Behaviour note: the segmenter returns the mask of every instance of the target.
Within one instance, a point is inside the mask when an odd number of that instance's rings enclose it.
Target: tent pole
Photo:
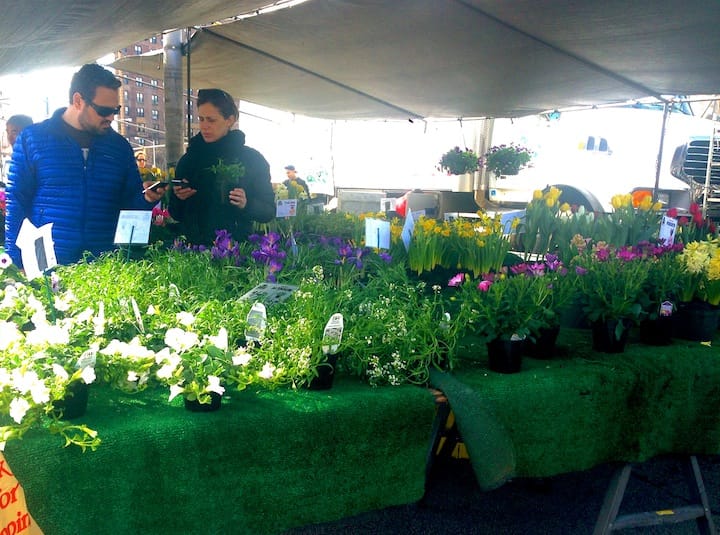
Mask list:
[[[186,111],[187,133],[187,138],[188,143],[192,136],[192,109],[191,86],[191,30],[188,26],[187,31],[187,46],[186,50],[187,60],[186,91],[187,98],[186,99]]]
[[[165,121],[166,129],[166,156],[168,168],[175,166],[183,152],[182,126],[183,112],[182,55],[182,30],[175,30],[168,33],[165,41],[164,54]]]
[[[666,129],[666,125],[670,109],[670,104],[668,101],[664,101],[662,122],[660,139],[658,153],[656,161],[656,168],[655,183],[652,197],[653,203],[658,202],[658,193],[661,170],[662,156],[664,145],[664,141]]]

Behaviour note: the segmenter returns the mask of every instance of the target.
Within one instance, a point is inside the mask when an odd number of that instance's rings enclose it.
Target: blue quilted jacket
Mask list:
[[[9,168],[7,187],[6,250],[16,264],[21,265],[20,251],[15,243],[22,221],[27,217],[37,227],[53,222],[52,233],[58,264],[70,264],[82,258],[85,250],[95,255],[114,248],[113,242],[120,209],[137,209],[150,210],[153,206],[144,199],[142,183],[130,145],[121,135],[112,130],[102,135],[95,136],[86,158],[79,144],[64,132],[62,115],[65,109],[58,109],[49,120],[24,128],[15,144]]]

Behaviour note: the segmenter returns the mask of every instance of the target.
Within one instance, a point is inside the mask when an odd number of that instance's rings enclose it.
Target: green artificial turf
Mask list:
[[[350,378],[337,378],[333,389],[325,391],[291,390],[227,392],[220,410],[209,414],[185,411],[179,398],[168,404],[165,390],[147,391],[131,396],[100,387],[92,387],[86,417],[78,420],[99,431],[104,443],[94,452],[62,447],[60,437],[34,432],[6,447],[5,456],[26,493],[29,510],[45,533],[55,535],[85,533],[143,533],[162,534],[195,533],[276,533],[291,527],[329,521],[375,509],[418,501],[424,492],[426,460],[435,406],[429,390],[414,386],[373,388]]]
[[[547,361],[524,357],[522,372],[506,375],[487,370],[486,351],[478,346],[475,360],[465,360],[453,374],[459,381],[471,388],[482,401],[485,409],[511,438],[514,447],[517,476],[544,477],[572,471],[585,470],[607,461],[643,461],[660,454],[669,453],[713,454],[720,451],[720,335],[715,337],[715,347],[676,339],[668,346],[641,345],[632,334],[624,354],[595,353],[591,348],[591,335],[588,329],[571,329],[562,327],[558,343],[558,355]],[[483,430],[470,428],[464,434],[462,426],[475,425],[458,419],[460,433],[471,438]],[[448,393],[450,405],[461,413],[468,409],[453,403],[452,393]]]

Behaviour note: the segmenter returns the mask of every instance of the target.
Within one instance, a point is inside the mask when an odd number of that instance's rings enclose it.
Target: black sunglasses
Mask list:
[[[96,104],[89,99],[84,96],[82,96],[86,103],[95,110],[98,115],[102,117],[106,117],[112,115],[116,115],[120,113],[121,106],[114,107],[102,106]]]

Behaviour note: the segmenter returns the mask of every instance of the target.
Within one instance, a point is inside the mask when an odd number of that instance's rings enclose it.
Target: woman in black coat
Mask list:
[[[230,95],[219,89],[203,89],[198,92],[198,113],[200,132],[190,140],[187,151],[178,161],[175,177],[183,182],[174,184],[169,206],[169,210],[173,218],[179,221],[179,231],[192,245],[211,245],[216,237],[215,230],[228,230],[237,241],[242,241],[251,233],[254,221],[267,223],[275,216],[275,200],[270,178],[269,164],[260,152],[245,145],[245,136],[242,131],[231,129],[238,119],[238,108]]]

